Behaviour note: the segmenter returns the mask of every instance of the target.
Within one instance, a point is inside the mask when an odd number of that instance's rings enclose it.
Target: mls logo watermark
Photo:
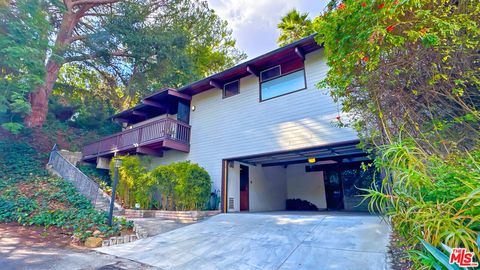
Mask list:
[[[458,266],[463,267],[477,267],[479,266],[478,262],[474,262],[474,252],[469,252],[464,248],[453,248],[451,253],[450,256],[449,263],[452,264],[456,263]]]

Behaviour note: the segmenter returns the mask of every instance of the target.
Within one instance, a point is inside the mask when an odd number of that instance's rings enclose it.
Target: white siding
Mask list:
[[[240,163],[237,162],[233,162],[233,167],[228,166],[228,174],[227,197],[227,211],[232,212],[236,212],[240,211]],[[230,198],[234,199],[233,200],[233,208],[230,207]]]
[[[190,153],[186,154],[175,151],[167,151],[162,159],[155,159],[155,164],[165,164],[173,161],[188,160],[198,164],[206,169],[212,178],[214,189],[221,189],[221,160],[223,159],[277,151],[303,148],[356,139],[356,133],[350,129],[335,127],[334,123],[336,119],[338,108],[327,93],[326,89],[320,90],[314,86],[326,76],[327,66],[322,51],[317,51],[306,56],[305,65],[307,89],[259,103],[259,85],[257,77],[249,76],[240,80],[240,94],[222,100],[222,94],[220,89],[215,89],[193,96],[192,103],[197,109],[191,112],[190,120],[191,127],[191,144]]]

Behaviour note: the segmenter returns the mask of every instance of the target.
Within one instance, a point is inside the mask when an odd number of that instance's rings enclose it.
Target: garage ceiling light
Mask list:
[[[313,156],[312,158],[308,158],[308,162],[311,163],[315,163],[316,161],[316,160]]]

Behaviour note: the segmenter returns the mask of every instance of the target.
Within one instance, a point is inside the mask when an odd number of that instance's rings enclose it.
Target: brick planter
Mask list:
[[[161,218],[170,220],[174,220],[184,222],[194,222],[202,219],[208,217],[216,215],[220,213],[220,210],[206,211],[177,211],[155,210],[143,210],[125,209],[124,216],[128,218]]]

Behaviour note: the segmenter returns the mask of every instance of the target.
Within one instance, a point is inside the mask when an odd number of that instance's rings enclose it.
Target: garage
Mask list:
[[[367,188],[371,186],[373,180],[377,181],[379,177],[375,171],[367,154],[357,147],[358,141],[354,141],[289,151],[276,152],[226,159],[224,163],[225,181],[223,189],[226,200],[224,206],[227,212],[237,212],[246,211],[250,212],[296,210],[323,211],[368,211],[368,202],[362,202],[361,194],[365,194],[357,188]]]

